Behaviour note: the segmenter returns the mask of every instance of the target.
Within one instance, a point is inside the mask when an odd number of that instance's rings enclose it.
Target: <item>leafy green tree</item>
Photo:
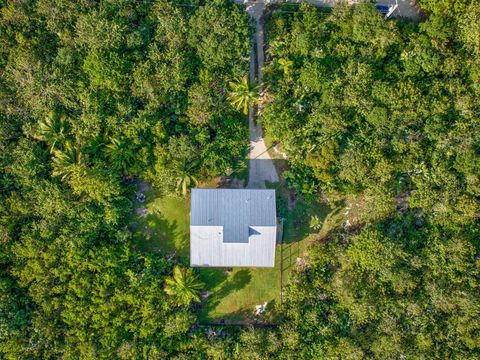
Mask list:
[[[106,15],[95,10],[85,14],[81,14],[78,18],[75,25],[75,44],[90,50],[106,50],[119,48],[124,40],[123,35],[125,31],[125,27],[123,24],[113,20],[108,19]]]
[[[53,151],[52,164],[53,170],[51,175],[60,177],[62,181],[68,181],[73,175],[77,169],[84,164],[83,155],[79,149],[75,149],[70,143],[65,143],[65,151],[57,150]]]
[[[285,177],[301,191],[310,192],[315,190],[353,192],[361,196],[370,204],[372,219],[384,219],[395,212],[395,202],[408,198],[402,203],[420,210],[444,224],[458,224],[475,219],[478,213],[478,196],[470,193],[477,185],[476,166],[471,147],[477,141],[471,130],[463,131],[464,137],[458,137],[456,128],[465,129],[466,124],[478,125],[469,95],[478,92],[469,82],[478,76],[475,41],[468,35],[475,31],[475,10],[456,18],[432,15],[417,27],[403,27],[392,21],[384,21],[372,5],[365,2],[356,7],[336,6],[329,15],[305,5],[292,15],[280,12],[273,15],[270,53],[272,58],[265,72],[269,99],[260,119],[270,136],[279,142],[288,156],[291,167]],[[464,165],[452,168],[457,149],[469,159],[458,161]],[[279,71],[279,61],[289,61],[291,72]],[[408,184],[403,190],[398,183]],[[461,64],[470,64],[462,70]]]
[[[420,0],[419,3],[420,7],[427,11],[431,12],[435,14],[444,15],[454,16],[465,12],[469,4],[471,4],[474,2],[471,0]]]
[[[189,22],[190,30],[188,39],[189,43],[197,52],[204,67],[214,70],[228,71],[227,68],[230,68],[234,76],[240,75],[238,66],[230,66],[233,64],[238,64],[239,59],[243,61],[245,65],[248,64],[248,56],[250,49],[250,36],[251,32],[249,27],[247,14],[242,11],[239,6],[229,1],[217,0],[207,2],[205,6],[201,7],[191,18]]]
[[[178,299],[165,293],[163,284],[177,261],[160,254],[151,256],[136,246],[131,232],[132,188],[130,176],[150,180],[158,190],[174,193],[179,179],[179,190],[185,192],[194,182],[222,174],[242,157],[248,141],[248,132],[239,112],[231,108],[225,95],[229,79],[244,76],[248,71],[251,31],[246,13],[231,2],[131,2],[101,1],[95,4],[65,0],[37,0],[15,4],[7,1],[0,4],[0,132],[0,337],[0,355],[1,359],[50,358],[79,359],[206,357],[203,349],[218,353],[217,346],[191,329],[197,318],[190,307],[178,304]]]
[[[352,7],[342,4],[331,9],[318,9],[305,4],[272,10],[268,19],[268,52],[261,120],[269,136],[281,144],[290,164],[283,176],[290,187],[313,198],[321,191],[331,192],[338,198],[356,198],[366,211],[357,211],[355,225],[335,230],[311,245],[298,263],[284,292],[276,328],[224,330],[219,337],[195,328],[197,317],[190,305],[202,287],[191,269],[178,267],[177,259],[143,251],[137,234],[132,233],[132,176],[151,182],[157,191],[185,193],[199,181],[232,172],[248,152],[248,130],[240,112],[256,101],[258,90],[246,80],[253,27],[244,9],[230,1],[159,1],[155,2],[38,0],[18,2],[0,2],[0,297],[0,358],[76,359],[258,358],[479,358],[478,219],[480,202],[479,113],[478,7],[474,1],[421,1],[430,17],[418,24],[392,19],[385,21],[369,1]],[[320,226],[318,219],[312,218],[313,231]]]
[[[283,72],[284,75],[289,75],[291,71],[291,69],[293,65],[293,61],[288,59],[280,58],[278,61],[279,67]]]
[[[83,69],[88,76],[91,84],[95,88],[106,89],[112,91],[123,91],[128,81],[128,69],[129,65],[125,58],[114,52],[102,52],[95,50],[88,54],[83,65]]]
[[[477,55],[480,53],[480,11],[478,5],[472,2],[470,6],[459,16],[460,29],[461,33],[461,38],[466,45]]]
[[[313,244],[309,251],[309,258],[306,267],[294,273],[294,278],[285,291],[283,310],[285,318],[281,321],[279,332],[281,347],[273,346],[272,353],[279,352],[286,358],[290,356],[313,357],[319,356],[361,358],[368,356],[382,358],[385,353],[412,356],[434,357],[438,355],[449,357],[476,355],[480,349],[478,342],[471,337],[480,330],[471,309],[478,305],[478,299],[473,299],[476,289],[474,283],[479,274],[474,261],[477,252],[471,241],[479,229],[473,228],[452,232],[440,227],[424,227],[418,231],[408,217],[371,226],[354,233],[337,232],[329,235],[328,241]],[[459,321],[463,326],[452,326]],[[270,345],[263,344],[264,349]]]
[[[181,175],[177,177],[176,188],[177,193],[181,194],[182,196],[186,196],[189,189],[196,186],[198,184],[198,180],[192,175],[188,173],[188,169],[185,169],[185,172]]]
[[[189,93],[189,102],[187,112],[187,116],[196,124],[202,125],[208,123],[212,118],[218,109],[218,98],[215,97],[215,93],[211,89],[210,84],[203,84],[194,85],[190,88]]]

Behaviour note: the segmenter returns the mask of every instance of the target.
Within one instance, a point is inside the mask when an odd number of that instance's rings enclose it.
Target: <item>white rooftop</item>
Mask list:
[[[275,190],[255,189],[192,189],[191,196],[190,235],[190,266],[207,267],[273,267],[275,260],[276,228],[276,217]]]

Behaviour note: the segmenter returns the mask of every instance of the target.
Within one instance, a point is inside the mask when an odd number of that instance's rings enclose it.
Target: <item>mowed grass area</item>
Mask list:
[[[281,272],[280,271],[280,246],[277,244],[276,259],[276,266],[273,268],[233,268],[229,274],[226,268],[200,268],[200,275],[201,279],[206,285],[206,289],[208,292],[208,299],[203,304],[199,311],[199,316],[200,322],[204,324],[213,323],[239,323],[262,322],[270,323],[274,320],[272,311],[267,311],[275,303],[280,301]],[[255,305],[261,305],[267,302],[267,310],[262,316],[255,316]]]
[[[143,204],[137,201],[135,211],[136,215],[132,223],[132,228],[134,231],[134,243],[141,251],[156,252],[162,252],[168,254],[176,254],[180,256],[189,256],[189,220],[190,206],[189,199],[175,196],[160,196],[153,190],[145,191],[146,199]],[[147,214],[142,217],[142,207],[147,210]]]
[[[285,218],[283,243],[276,246],[276,260],[274,268],[233,268],[230,272],[225,268],[198,268],[199,276],[205,284],[206,300],[197,308],[201,324],[218,323],[232,324],[257,323],[270,323],[275,321],[275,315],[272,310],[274,303],[281,303],[281,283],[286,284],[297,261],[303,257],[307,246],[311,239],[318,237],[318,231],[313,232],[309,225],[311,216],[317,215],[323,223],[322,234],[338,222],[338,208],[332,208],[319,202],[313,202],[298,198],[289,206],[289,192],[280,184],[269,186],[277,190],[277,216]],[[136,202],[135,215],[130,226],[134,232],[134,244],[143,251],[156,253],[175,254],[187,260],[189,253],[189,223],[190,203],[189,198],[170,196],[161,196],[153,190],[144,191],[146,198],[144,203]],[[255,306],[267,302],[267,311],[259,316],[255,316]]]
[[[266,302],[279,301],[280,291],[280,252],[277,248],[277,259],[275,268],[235,268],[229,275],[226,268],[198,268],[201,280],[205,283],[205,290],[208,294],[208,298],[199,308],[200,321],[204,323],[218,322],[224,320],[228,322],[241,322],[254,320],[254,306]],[[135,216],[131,225],[134,232],[134,244],[143,251],[157,253],[176,254],[182,257],[189,257],[189,223],[190,203],[189,198],[170,196],[161,197],[154,190],[144,192],[146,199],[144,203],[136,202]],[[142,208],[147,209],[147,215],[143,212]],[[263,320],[270,319],[267,315]]]

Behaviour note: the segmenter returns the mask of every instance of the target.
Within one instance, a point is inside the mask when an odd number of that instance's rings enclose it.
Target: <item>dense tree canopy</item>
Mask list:
[[[474,0],[419,0],[418,2],[421,8],[425,11],[440,15],[447,15],[454,16],[466,12],[473,10]],[[470,9],[468,5],[472,5]]]
[[[196,320],[190,305],[192,297],[177,298],[164,293],[165,282],[171,276],[176,260],[162,255],[142,254],[132,246],[131,235],[127,226],[132,207],[132,179],[141,178],[151,181],[160,191],[170,192],[179,186],[184,191],[198,180],[223,174],[244,156],[248,137],[243,115],[231,105],[226,96],[230,82],[247,74],[251,32],[247,15],[237,6],[225,1],[139,2],[109,1],[88,2],[39,0],[26,2],[2,1],[0,5],[0,95],[1,99],[0,154],[0,357],[13,359],[26,358],[135,358],[162,359],[194,349],[195,338],[187,333]],[[214,30],[211,25],[221,20]]]
[[[266,71],[270,79],[268,101],[262,120],[267,129],[281,144],[289,156],[293,168],[289,175],[292,185],[305,192],[321,190],[368,194],[373,207],[393,211],[399,196],[408,194],[410,207],[419,209],[439,222],[458,225],[477,219],[480,211],[479,102],[477,44],[469,32],[476,27],[479,17],[471,13],[457,21],[451,18],[433,15],[418,27],[393,21],[384,21],[370,4],[355,7],[338,7],[326,18],[309,7],[288,18],[281,16],[272,19],[269,51],[272,59]]]
[[[478,261],[478,240],[479,230],[448,231],[440,227],[427,226],[420,229],[408,217],[367,227],[358,232],[332,234],[325,242],[311,247],[309,251],[309,261],[292,281],[286,292],[284,315],[279,332],[281,346],[274,351],[280,350],[284,358],[342,358],[361,359],[365,357],[378,359],[404,357],[409,358],[475,358],[479,355],[480,307],[478,296],[480,269]]]
[[[319,192],[351,194],[362,200],[367,210],[355,226],[337,230],[309,248],[307,260],[299,268],[287,289],[278,339],[269,342],[267,334],[260,335],[275,350],[264,350],[259,356],[267,357],[277,351],[285,358],[475,358],[479,356],[480,304],[478,300],[480,265],[479,261],[480,167],[480,122],[478,42],[476,36],[480,15],[474,8],[455,16],[436,15],[437,11],[419,26],[395,21],[384,21],[371,4],[365,3],[355,8],[340,5],[327,14],[303,5],[297,12],[273,12],[269,25],[269,65],[265,72],[269,86],[264,105],[263,124],[288,154],[291,166],[286,178],[298,191],[314,195]]]
[[[258,97],[258,87],[246,81],[252,31],[248,16],[240,7],[227,0],[138,1],[0,0],[0,287],[0,357],[7,359],[242,359],[441,358],[472,359],[480,358],[480,40],[480,12],[474,1],[420,0],[429,18],[418,24],[404,20],[384,20],[370,2],[353,7],[342,4],[329,11],[294,5],[269,12],[267,19],[267,47],[264,92]],[[288,156],[289,168],[283,175],[289,187],[307,198],[317,199],[324,194],[358,199],[364,206],[357,223],[335,229],[312,243],[298,263],[283,296],[284,303],[275,306],[277,325],[270,328],[225,329],[211,332],[198,329],[195,305],[202,285],[180,257],[140,251],[134,244],[129,224],[138,179],[150,182],[158,192],[187,194],[189,186],[226,173],[244,158],[249,140],[243,109],[260,101],[260,122]],[[320,219],[312,219],[312,229],[320,230]]]

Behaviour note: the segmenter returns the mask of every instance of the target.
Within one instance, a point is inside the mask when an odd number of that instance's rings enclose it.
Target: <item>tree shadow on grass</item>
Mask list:
[[[148,216],[138,223],[136,227],[135,238],[137,244],[142,250],[147,251],[156,252],[160,251],[169,254],[177,254],[183,256],[188,255],[188,249],[189,245],[188,238],[188,234],[181,234],[178,228],[177,221],[170,221],[157,214],[149,214]]]
[[[252,276],[250,269],[243,269],[236,272],[230,276],[227,275],[225,269],[217,268],[213,269],[201,269],[201,278],[206,280],[208,293],[208,300],[204,302],[200,310],[203,315],[201,318],[207,318],[211,312],[215,310],[220,304],[222,299],[229,295],[233,292],[238,291],[246,287],[251,282]]]
[[[300,247],[299,241],[312,234],[320,234],[317,236],[324,236],[324,232],[330,232],[330,226],[336,227],[338,225],[333,225],[325,226],[325,224],[333,218],[339,217],[344,205],[340,202],[331,205],[332,207],[321,203],[297,204],[290,217],[285,220],[290,222],[286,223],[288,234],[283,236],[283,244],[281,258],[281,271],[284,272],[291,270],[296,263],[298,258],[303,257],[303,252]],[[309,225],[311,213],[319,217],[320,221],[321,231],[311,229]],[[312,205],[316,213],[311,210]],[[335,224],[335,221],[330,221]]]
[[[287,188],[283,182],[278,184],[268,184],[268,188],[272,188],[276,190],[277,216],[284,219],[283,228],[283,244],[291,244],[302,240],[314,233],[318,233],[318,230],[315,230],[310,227],[310,221],[315,215],[319,220],[319,225],[323,226],[328,218],[331,217],[332,212],[338,211],[339,204],[335,203],[328,203],[322,202],[320,198],[312,196],[309,197],[296,194]]]
[[[280,178],[281,177],[284,171],[288,169],[288,161],[284,159],[272,159],[273,163]]]
[[[254,306],[248,307],[244,307],[223,316],[212,319],[205,319],[200,325],[225,326],[241,326],[250,325],[262,327],[274,326],[276,321],[281,315],[281,308],[275,299],[267,303],[266,311],[261,314],[256,314]]]
[[[175,252],[183,256],[188,255],[189,243],[188,235],[181,232],[178,227],[176,220],[170,221],[156,214],[148,217],[147,219],[149,226],[157,237],[156,242],[160,248],[171,252]]]
[[[252,277],[251,273],[249,269],[244,269],[237,272],[228,278],[225,282],[221,284],[220,288],[215,291],[212,295],[218,298],[222,298],[234,291],[237,291],[242,289],[251,281]]]
[[[155,190],[148,184],[144,182],[139,182],[138,190],[144,195],[143,201],[134,200],[134,206],[129,223],[129,227],[134,234],[133,239],[135,244],[139,250],[146,252],[162,252],[169,255],[173,254],[183,256],[188,256],[189,250],[189,229],[188,222],[189,204],[186,199],[173,196],[164,196]]]

